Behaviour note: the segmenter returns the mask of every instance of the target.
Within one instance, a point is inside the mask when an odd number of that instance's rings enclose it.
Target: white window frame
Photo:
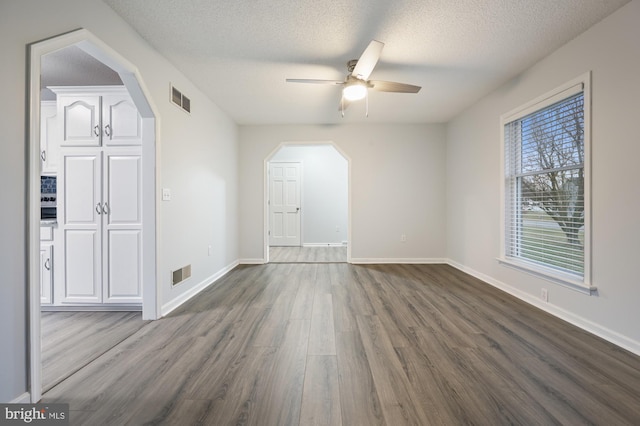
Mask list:
[[[501,264],[506,265],[547,280],[587,294],[592,294],[596,289],[591,283],[591,73],[587,72],[576,78],[500,116],[501,151],[500,174],[501,203],[500,216],[500,227],[501,231],[500,244],[500,254],[498,260]],[[574,275],[519,258],[507,256],[506,251],[507,226],[506,221],[507,191],[506,187],[505,146],[505,125],[567,98],[580,92],[583,91],[584,107],[584,266],[584,273],[582,279]]]

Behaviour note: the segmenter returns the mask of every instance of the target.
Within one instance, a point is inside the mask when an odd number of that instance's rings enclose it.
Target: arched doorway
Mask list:
[[[142,286],[142,318],[147,319],[157,319],[159,310],[156,292],[156,269],[155,168],[156,156],[155,115],[149,102],[135,66],[86,30],[78,30],[29,45],[29,74],[28,97],[29,104],[28,159],[28,218],[29,296],[29,349],[30,393],[32,402],[36,402],[41,398],[42,382],[40,311],[40,196],[41,188],[40,163],[41,159],[40,142],[41,72],[42,59],[45,55],[71,47],[78,49],[115,71],[128,91],[140,115],[145,136],[142,146],[141,186],[142,210]]]
[[[349,177],[350,173],[350,160],[333,142],[292,142],[281,144],[265,158],[265,244],[264,253],[266,262],[349,262],[351,242]],[[289,198],[289,205],[282,205],[283,198]],[[284,194],[280,188],[288,188],[288,194]]]

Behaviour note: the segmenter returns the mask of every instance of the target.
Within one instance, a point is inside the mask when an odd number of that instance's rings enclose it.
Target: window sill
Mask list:
[[[497,258],[497,261],[501,264],[516,269],[534,276],[554,283],[578,292],[589,295],[595,295],[598,289],[594,286],[591,286],[582,281],[572,278],[569,274],[566,275],[552,269],[532,264],[525,262],[507,258]]]

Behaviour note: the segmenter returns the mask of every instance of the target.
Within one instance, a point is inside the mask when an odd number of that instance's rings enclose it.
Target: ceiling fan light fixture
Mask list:
[[[353,101],[360,100],[365,98],[367,94],[367,88],[364,84],[360,83],[352,83],[354,84],[349,84],[344,87],[343,91],[343,95],[345,99],[349,101]]]

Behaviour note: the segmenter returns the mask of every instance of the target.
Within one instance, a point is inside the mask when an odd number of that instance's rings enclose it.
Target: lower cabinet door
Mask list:
[[[141,230],[134,230],[119,229],[117,230],[109,230],[106,236],[106,264],[104,276],[104,303],[139,303],[142,299],[142,293]]]
[[[100,237],[98,229],[67,229],[64,233],[64,280],[64,293],[62,297],[62,303],[102,303],[101,280]]]
[[[40,248],[40,280],[41,300],[41,304],[52,304],[53,264],[53,246],[50,244],[43,244]]]

